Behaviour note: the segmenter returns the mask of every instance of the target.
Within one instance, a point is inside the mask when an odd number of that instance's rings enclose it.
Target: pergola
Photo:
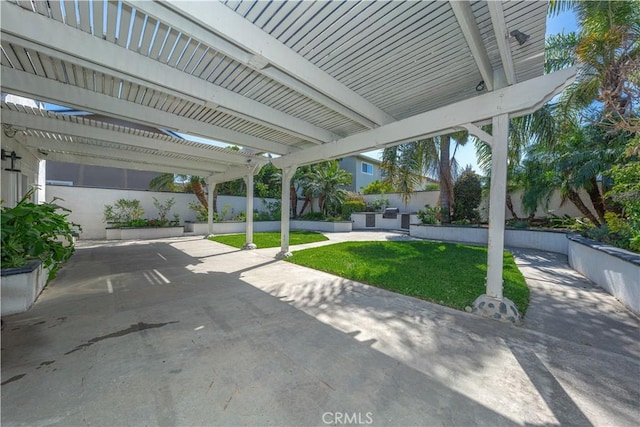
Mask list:
[[[279,256],[289,255],[289,183],[298,166],[466,129],[492,147],[487,296],[502,302],[502,260],[509,118],[532,112],[573,81],[575,68],[543,76],[546,1],[411,1],[325,1],[241,1],[207,2],[14,0],[1,2],[2,92],[21,95],[132,123],[201,136],[241,146],[242,152],[221,149],[123,125],[2,104],[2,122],[25,130],[22,143],[50,159],[158,171],[182,172],[206,176],[210,185],[242,177],[247,181],[247,194],[252,194],[253,176],[266,161],[265,152],[280,156],[269,160],[282,171],[282,246]],[[252,198],[247,196],[247,246],[252,248]],[[492,123],[492,136],[482,131],[478,126]]]

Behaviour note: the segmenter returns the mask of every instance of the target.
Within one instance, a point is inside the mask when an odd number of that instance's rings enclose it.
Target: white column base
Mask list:
[[[252,250],[257,249],[257,245],[256,245],[253,243],[246,243],[242,245],[242,250]]]
[[[291,252],[287,251],[286,252],[280,251],[282,252],[278,252],[275,257],[276,259],[280,260],[292,257],[293,255]]]
[[[522,318],[514,302],[504,297],[501,299],[496,298],[483,294],[478,297],[473,303],[471,312],[480,316],[508,323],[512,323],[516,325],[522,325]]]

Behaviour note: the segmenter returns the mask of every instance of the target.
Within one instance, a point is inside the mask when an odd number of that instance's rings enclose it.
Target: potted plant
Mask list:
[[[36,189],[32,187],[14,208],[1,207],[0,211],[1,231],[2,314],[5,315],[26,311],[35,300],[49,279],[53,279],[63,263],[69,259],[74,251],[74,237],[77,233],[78,226],[68,221],[69,210],[54,203],[55,199],[50,203],[36,204],[30,201]]]

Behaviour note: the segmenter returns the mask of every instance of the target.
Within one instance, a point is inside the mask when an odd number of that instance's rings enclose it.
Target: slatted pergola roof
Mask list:
[[[21,95],[139,124],[201,136],[241,146],[252,153],[271,153],[281,156],[273,161],[279,167],[312,163],[403,142],[490,119],[496,110],[485,107],[508,97],[508,103],[497,108],[517,115],[531,109],[532,100],[518,101],[527,91],[516,90],[520,84],[543,75],[546,2],[422,1],[286,1],[166,2],[144,1],[44,1],[10,0],[2,2],[2,92]],[[102,131],[121,132],[95,123],[62,119],[59,115],[40,115],[3,106],[3,123],[31,130],[28,135],[40,143],[46,135],[69,135],[70,139],[54,139],[47,147],[61,143],[85,145],[84,152],[100,145]],[[247,170],[224,150],[209,150],[201,159],[185,141],[145,135],[176,155],[184,150],[185,158],[176,158],[175,166],[214,177],[218,181],[240,177]],[[431,113],[444,115],[471,100],[484,107],[484,112],[416,131],[410,121],[421,121]],[[154,148],[134,137],[129,141],[104,141],[103,150],[119,150],[126,145],[140,147],[129,168],[150,163],[140,160]],[[567,81],[568,77],[530,85],[545,95]],[[78,153],[70,149],[55,150],[56,157],[78,161]],[[530,36],[522,46],[510,34],[515,29]],[[476,89],[482,80],[485,90]]]

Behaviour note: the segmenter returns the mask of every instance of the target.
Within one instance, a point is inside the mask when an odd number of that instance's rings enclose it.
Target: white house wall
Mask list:
[[[47,202],[57,197],[63,200],[57,200],[58,204],[71,210],[70,220],[82,226],[81,239],[106,239],[105,225],[103,220],[104,206],[108,204],[113,204],[119,199],[136,199],[140,201],[145,213],[144,218],[157,218],[157,210],[152,202],[154,196],[162,203],[171,198],[175,198],[175,203],[170,212],[170,219],[174,213],[179,214],[181,225],[186,221],[195,221],[196,217],[195,212],[188,207],[190,202],[197,202],[196,197],[190,193],[178,193],[131,190],[94,188],[47,185]],[[222,211],[225,205],[229,205],[228,216],[233,212],[237,214],[246,210],[245,197],[227,196],[218,196],[217,201],[218,212]],[[265,211],[266,209],[261,198],[254,198],[254,209]],[[272,203],[275,199],[267,199]]]
[[[24,194],[31,186],[39,185],[40,160],[22,145],[15,138],[9,137],[3,132],[0,132],[0,144],[7,155],[14,151],[21,159],[16,161],[16,166],[22,172],[12,172],[4,170],[11,167],[11,161],[8,159],[2,161],[1,180],[1,198],[5,207],[13,207],[21,199]],[[37,192],[34,198],[34,202],[38,202],[38,196],[43,193]]]

